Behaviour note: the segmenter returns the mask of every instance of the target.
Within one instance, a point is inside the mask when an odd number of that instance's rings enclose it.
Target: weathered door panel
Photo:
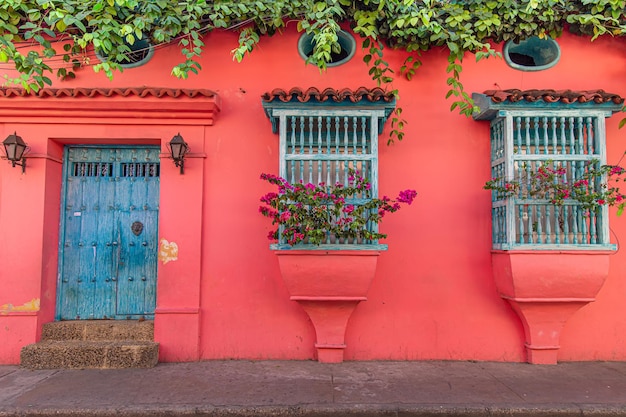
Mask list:
[[[63,297],[59,297],[58,307],[63,314],[69,317],[75,317],[78,313],[78,306],[77,304],[79,288],[78,281],[80,274],[80,248],[78,245],[78,241],[82,227],[82,212],[79,210],[82,203],[83,182],[78,179],[67,177],[65,183],[66,193],[72,197],[66,200],[64,209],[62,213],[63,218],[61,222],[64,226],[65,233],[62,236],[62,241],[60,255],[62,255],[60,260],[64,266],[60,286],[64,290]]]
[[[120,224],[125,225],[121,229],[121,243],[122,249],[120,259],[120,272],[118,284],[117,314],[133,314],[137,311],[154,311],[155,305],[156,273],[156,257],[157,251],[156,240],[151,238],[156,233],[157,221],[157,211],[137,211],[133,212],[120,212]]]
[[[98,219],[92,244],[95,268],[93,316],[99,318],[110,317],[110,312],[114,311],[115,299],[115,288],[112,284],[116,269],[116,254],[117,248],[113,243],[115,239],[115,229],[111,227],[115,219],[115,193],[111,191],[115,188],[115,178],[110,171],[110,175],[104,175],[95,179],[93,210],[95,215]],[[105,159],[110,160],[114,157],[108,155]],[[112,172],[113,167],[109,167]]]
[[[159,149],[155,147],[143,148],[114,147],[110,148],[85,147],[68,147],[66,161],[65,209],[62,224],[62,235],[58,313],[60,319],[128,318],[152,315],[155,307],[159,172]],[[141,232],[136,234],[138,228],[132,226],[135,221],[142,224]]]

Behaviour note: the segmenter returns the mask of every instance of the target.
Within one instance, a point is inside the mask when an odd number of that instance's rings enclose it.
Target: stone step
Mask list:
[[[76,321],[62,321],[47,323],[43,325],[41,342],[23,347],[21,354],[21,366],[30,369],[56,369],[61,368],[80,369],[89,368],[108,369],[131,368],[144,368],[156,366],[158,360],[158,343],[154,343],[154,322],[149,320],[140,321],[92,320],[80,320]]]
[[[158,361],[158,343],[146,341],[87,341],[67,340],[61,341],[49,340],[25,346],[21,351],[21,366],[28,369],[56,369],[60,368],[71,369],[84,369],[88,368],[107,369],[136,368],[147,368],[154,367]]]
[[[150,341],[154,341],[154,325],[152,320],[139,321],[135,320],[130,321],[110,320],[78,320],[74,321],[60,321],[43,324],[41,341],[61,341],[66,340],[81,341],[117,341],[121,340]]]

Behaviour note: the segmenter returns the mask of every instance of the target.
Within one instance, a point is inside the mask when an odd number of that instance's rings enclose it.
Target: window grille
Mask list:
[[[77,177],[113,177],[113,163],[91,162],[74,162],[72,165],[72,176]],[[120,177],[160,177],[160,167],[159,163],[120,163]]]
[[[160,163],[120,163],[120,177],[159,177],[160,173]]]
[[[363,109],[362,105],[352,110],[350,105],[321,107],[314,104],[308,107],[302,103],[263,103],[274,126],[279,133],[280,145],[279,175],[291,183],[308,183],[333,185],[339,183],[348,187],[350,171],[357,171],[363,177],[368,179],[371,186],[369,195],[356,195],[348,203],[358,205],[378,196],[378,136],[385,119],[393,108],[393,104],[385,103],[378,104],[379,108]],[[350,245],[379,244],[374,241],[343,241],[329,235],[326,244],[342,247]],[[371,223],[367,229],[372,232],[378,232],[377,224]],[[288,244],[282,235],[277,247]]]
[[[557,172],[554,183],[573,184],[591,170],[606,164],[605,135],[605,118],[610,112],[586,108],[561,110],[539,109],[529,105],[523,110],[519,104],[515,110],[503,110],[492,104],[482,101],[481,113],[476,119],[490,118],[491,166],[491,178],[496,180],[500,187],[512,183],[519,187],[517,193],[507,196],[504,192],[492,191],[492,240],[494,249],[611,249],[608,222],[608,208],[604,206],[586,210],[581,202],[566,197],[561,205],[553,205],[553,196],[538,192],[532,183],[542,168]],[[595,184],[589,184],[590,190],[600,189],[602,179],[598,179]],[[498,112],[492,112],[494,106]]]
[[[72,171],[71,169],[72,176],[77,177],[113,177],[113,163],[93,162],[74,162],[72,165]]]
[[[285,114],[286,129],[284,143],[281,139],[281,155],[280,174],[291,183],[304,182],[348,185],[348,173],[350,169],[358,171],[364,177],[368,178],[372,185],[374,194],[376,193],[377,171],[377,155],[378,137],[371,127],[376,121],[374,116],[357,114],[349,112],[325,112],[314,115],[304,113],[298,115],[292,114]]]

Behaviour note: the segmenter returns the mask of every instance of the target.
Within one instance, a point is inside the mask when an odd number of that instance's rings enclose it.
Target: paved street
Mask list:
[[[404,417],[456,415],[523,416],[626,416],[626,362],[606,362],[565,363],[554,366],[484,362],[383,362],[346,362],[342,364],[321,364],[311,361],[208,361],[199,363],[161,364],[151,369],[105,370],[58,370],[30,371],[14,366],[0,366],[0,417],[17,416],[227,416],[231,417],[246,416],[393,416]]]

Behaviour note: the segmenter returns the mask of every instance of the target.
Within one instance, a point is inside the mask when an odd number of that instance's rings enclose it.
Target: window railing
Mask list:
[[[368,195],[356,195],[348,202],[355,205],[362,204],[369,198],[378,197],[378,187],[377,156],[378,152],[378,118],[382,116],[382,111],[344,110],[309,110],[283,109],[274,111],[273,115],[279,118],[281,142],[280,148],[281,158],[279,171],[281,176],[291,183],[306,183],[349,186],[350,172],[357,172],[372,184]],[[341,241],[329,235],[326,243],[342,245],[355,244],[376,244],[377,242],[366,242],[358,240]],[[368,223],[367,230],[373,232],[378,232],[377,223]],[[280,245],[288,242],[279,241]]]
[[[594,110],[592,103],[574,105],[570,104],[509,102],[494,103],[482,95],[474,95],[484,107],[475,119],[490,119],[491,178],[495,185],[492,191],[492,236],[493,248],[502,250],[519,249],[615,249],[610,242],[608,219],[608,208],[601,204],[594,206],[574,198],[566,190],[582,178],[589,178],[589,171],[596,171],[606,163],[605,134],[605,118],[619,109],[612,103],[605,103]],[[606,178],[596,177],[590,183],[585,182],[586,192],[592,193],[599,190]],[[547,182],[545,172],[551,174]]]
[[[327,186],[333,186],[340,184],[346,187],[350,185],[350,177],[356,172],[362,177],[367,179],[370,185],[368,192],[353,195],[347,203],[357,206],[378,197],[378,136],[387,117],[395,106],[395,102],[381,101],[370,101],[363,99],[359,102],[336,102],[332,100],[317,101],[313,99],[306,102],[293,101],[289,102],[271,101],[263,104],[274,130],[279,133],[280,145],[279,175],[292,184],[300,183]],[[362,239],[339,239],[329,234],[325,244],[345,248],[360,245],[377,245],[378,241],[366,241]],[[374,222],[367,222],[367,230],[374,233],[378,232],[378,225]],[[284,239],[278,241],[278,246],[288,244]]]

